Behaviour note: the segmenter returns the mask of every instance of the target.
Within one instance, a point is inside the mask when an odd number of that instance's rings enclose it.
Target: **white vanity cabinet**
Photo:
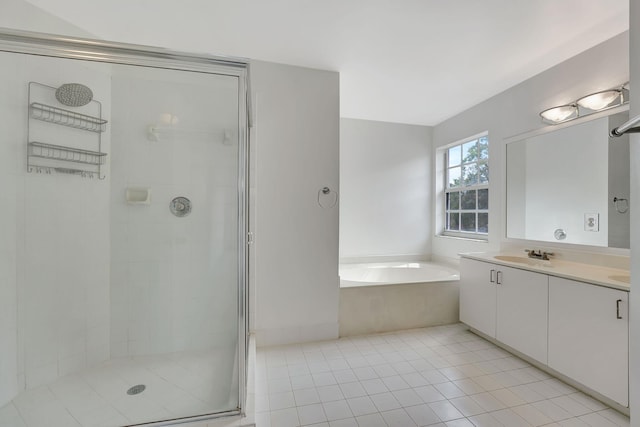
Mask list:
[[[462,258],[460,262],[460,320],[464,323],[485,334],[496,339],[496,305],[497,301],[496,296],[496,292],[495,277],[498,266],[484,262],[479,261],[466,258]]]
[[[547,318],[548,296],[548,276],[515,268],[462,258],[461,263],[460,302],[460,318],[462,322],[534,359],[546,364],[547,360]]]
[[[611,277],[612,271],[602,273],[587,266],[570,266],[563,271],[558,271],[565,264],[559,263],[552,272],[549,266],[542,267],[540,272],[493,263],[489,254],[484,262],[481,257],[462,257],[460,265],[460,321],[503,344],[539,362],[546,367],[605,397],[609,401],[627,408],[629,403],[629,292],[614,284],[608,288],[605,277]],[[572,272],[579,271],[584,273],[583,281],[570,280],[551,273],[568,275],[567,271]],[[536,264],[524,258],[520,262],[536,268]]]
[[[549,277],[549,325],[548,366],[611,399],[624,407],[628,407],[628,348],[629,342],[628,303],[628,292],[555,277]]]
[[[548,320],[547,316],[548,302],[548,276],[519,269],[502,266],[495,266],[499,267],[496,278],[497,296],[497,316],[496,339],[526,355],[542,363],[547,364],[547,338]]]

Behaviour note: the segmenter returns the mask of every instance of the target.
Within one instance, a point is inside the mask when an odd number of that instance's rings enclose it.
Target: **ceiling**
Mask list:
[[[330,70],[340,71],[341,117],[425,125],[434,125],[552,66],[628,29],[629,0],[547,0],[525,1],[502,0],[156,0],[28,0],[34,5],[75,25],[102,39],[158,46],[181,50],[242,57]]]

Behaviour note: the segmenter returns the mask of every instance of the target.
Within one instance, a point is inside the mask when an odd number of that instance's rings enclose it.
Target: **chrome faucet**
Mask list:
[[[550,260],[550,257],[554,255],[553,253],[549,252],[544,252],[540,250],[537,251],[533,250],[525,249],[525,252],[527,252],[529,258],[544,260]]]

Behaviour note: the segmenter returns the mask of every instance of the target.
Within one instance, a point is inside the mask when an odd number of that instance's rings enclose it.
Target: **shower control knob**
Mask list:
[[[191,202],[188,198],[184,197],[176,197],[171,201],[170,206],[170,211],[177,217],[183,217],[189,215],[191,211]]]

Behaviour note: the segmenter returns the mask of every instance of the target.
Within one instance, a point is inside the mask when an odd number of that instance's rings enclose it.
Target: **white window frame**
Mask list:
[[[443,187],[441,204],[443,218],[441,235],[445,236],[488,241],[489,232],[447,230],[449,218],[449,212],[447,204],[447,197],[449,193],[464,190],[476,190],[476,208],[472,210],[465,210],[460,207],[453,212],[466,213],[476,213],[476,231],[477,229],[477,213],[486,213],[488,217],[490,214],[490,206],[486,209],[478,209],[477,202],[478,195],[477,190],[489,190],[490,172],[489,173],[489,181],[485,183],[478,183],[465,186],[449,187],[449,172],[453,167],[449,168],[449,150],[457,146],[461,147],[465,144],[471,141],[486,137],[489,145],[488,131],[455,142],[444,147],[443,166]],[[465,164],[472,164],[485,163],[489,166],[490,153],[485,161],[477,161]],[[459,218],[459,223],[461,226],[461,221]],[[461,162],[460,166],[464,165]]]

